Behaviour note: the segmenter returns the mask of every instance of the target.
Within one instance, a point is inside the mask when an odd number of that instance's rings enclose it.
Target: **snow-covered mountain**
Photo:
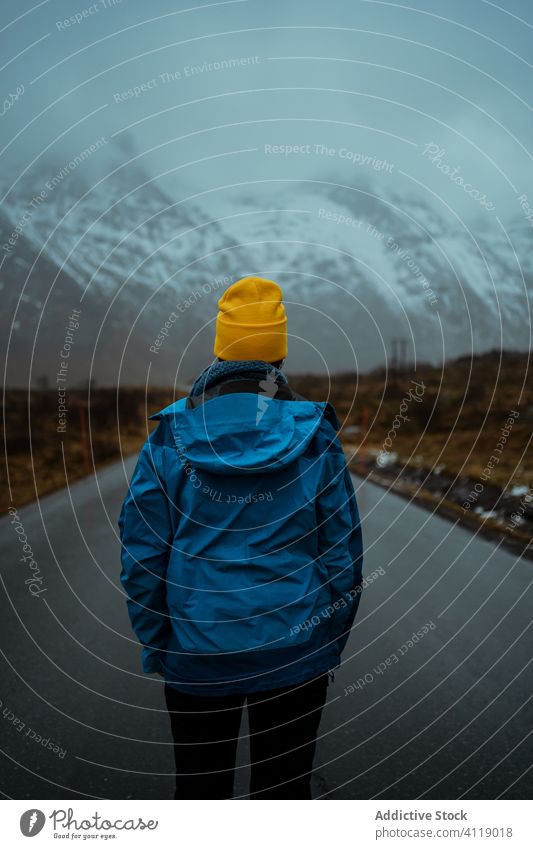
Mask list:
[[[406,339],[409,360],[436,360],[497,347],[523,349],[529,346],[528,304],[533,290],[532,227],[518,217],[505,232],[490,212],[471,228],[424,196],[400,196],[367,185],[349,189],[325,178],[311,182],[283,181],[194,196],[176,185],[158,184],[133,165],[119,166],[104,179],[87,184],[73,172],[49,189],[50,164],[43,174],[22,177],[8,195],[0,214],[0,245],[16,234],[14,247],[1,250],[2,332],[10,336],[8,382],[21,384],[45,374],[53,382],[69,316],[74,307],[82,310],[69,365],[71,382],[88,378],[89,372],[101,383],[185,380],[210,360],[216,302],[227,284],[251,272],[274,278],[282,285],[290,321],[290,371],[308,371],[368,369],[389,357],[393,339]],[[30,203],[44,189],[43,202]]]

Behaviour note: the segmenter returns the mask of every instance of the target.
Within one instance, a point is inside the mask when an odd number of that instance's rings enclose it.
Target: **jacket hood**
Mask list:
[[[220,395],[193,409],[186,409],[186,399],[181,399],[150,418],[168,420],[179,456],[196,468],[219,474],[244,474],[274,472],[291,464],[304,452],[318,429],[325,414],[337,430],[338,424],[334,410],[328,402],[294,401],[281,400],[248,392]]]

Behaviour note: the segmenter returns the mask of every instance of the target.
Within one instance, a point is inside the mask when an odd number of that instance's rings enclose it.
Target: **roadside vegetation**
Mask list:
[[[329,400],[334,404],[341,424],[341,436],[352,470],[400,493],[469,523],[480,522],[495,534],[512,524],[507,534],[523,541],[533,536],[533,385],[529,377],[529,360],[527,354],[491,352],[473,359],[462,357],[438,367],[421,364],[412,369],[326,376],[307,375],[291,376],[292,387],[311,400]],[[5,451],[1,452],[4,477],[8,455],[11,493],[5,488],[4,512],[10,503],[19,506],[78,480],[98,467],[137,452],[154,424],[147,421],[148,416],[181,395],[171,389],[138,387],[102,388],[92,387],[68,392],[65,431],[58,431],[58,396],[51,388],[34,389],[29,399],[25,390],[7,389],[5,401]]]

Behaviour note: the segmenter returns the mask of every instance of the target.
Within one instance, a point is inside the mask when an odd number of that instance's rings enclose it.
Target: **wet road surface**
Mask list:
[[[384,490],[355,478],[366,546],[365,575],[375,575],[363,595],[356,623],[324,711],[315,764],[314,795],[324,798],[522,798],[531,796],[532,728],[531,622],[533,565]],[[96,479],[90,478],[17,511],[40,574],[30,593],[31,568],[9,516],[0,520],[2,582],[0,718],[3,795],[13,798],[171,798],[173,758],[160,678],[141,674],[138,646],[131,632],[119,581],[119,552],[116,521],[134,460],[100,469]],[[236,784],[236,795],[246,796],[248,770],[244,722]]]

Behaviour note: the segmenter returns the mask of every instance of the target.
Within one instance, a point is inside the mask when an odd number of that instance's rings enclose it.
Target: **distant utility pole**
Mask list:
[[[366,471],[367,451],[365,443],[367,438],[369,418],[369,413],[367,405],[363,405],[362,412],[360,430],[361,438],[358,452],[359,466],[359,471],[361,476],[364,476]]]
[[[403,338],[393,338],[391,341],[391,370],[396,371],[405,371],[407,367],[407,339]]]
[[[400,340],[401,360],[401,369],[406,372],[407,366],[407,340],[403,338]]]
[[[49,387],[49,379],[47,375],[40,375],[36,380],[36,384],[38,389],[44,391],[48,389]]]
[[[80,434],[82,451],[83,465],[85,474],[87,475],[91,474],[91,469],[89,445],[86,416],[86,408],[82,402],[79,407],[80,429]]]

